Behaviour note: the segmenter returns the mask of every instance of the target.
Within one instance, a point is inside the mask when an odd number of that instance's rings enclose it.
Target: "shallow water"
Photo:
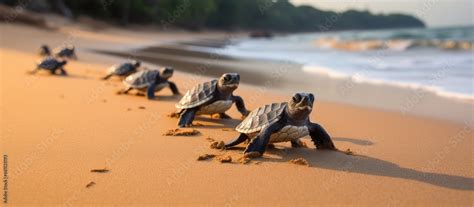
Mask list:
[[[342,32],[298,34],[272,38],[273,39],[242,39],[237,42],[217,51],[222,54],[240,57],[291,61],[303,64],[303,71],[309,74],[325,75],[335,78],[351,78],[355,81],[377,84],[387,84],[399,87],[420,88],[432,91],[441,96],[474,100],[474,87],[473,83],[474,73],[474,27],[453,27],[451,28],[387,30],[369,31],[348,31]]]

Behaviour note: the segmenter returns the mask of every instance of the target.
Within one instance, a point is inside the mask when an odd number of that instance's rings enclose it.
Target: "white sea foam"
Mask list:
[[[303,66],[302,70],[305,72],[312,73],[313,73],[326,76],[337,79],[342,79],[350,77],[350,75],[340,72],[338,72],[329,68],[322,66],[316,66],[313,65],[309,66]]]
[[[397,82],[386,80],[370,78],[363,73],[348,74],[342,73],[324,66],[306,65],[308,66],[303,66],[302,70],[307,73],[325,76],[330,78],[339,79],[346,79],[350,78],[354,83],[367,84],[371,84],[375,86],[380,85],[385,85],[395,87],[412,89],[413,90],[421,90],[434,93],[439,96],[464,100],[469,101],[474,101],[474,96],[472,95],[453,92],[446,91],[439,87],[431,85],[423,85],[415,83]]]
[[[218,51],[219,54],[248,58],[290,61],[304,65],[303,71],[310,74],[327,76],[336,79],[350,78],[356,82],[375,84],[387,84],[398,87],[427,90],[444,97],[466,99],[472,100],[474,95],[474,50],[465,48],[473,47],[474,39],[474,27],[463,27],[460,28],[422,29],[400,30],[368,31],[355,31],[324,33],[314,33],[300,34],[278,37],[270,39],[245,39],[236,44],[230,45]],[[351,49],[335,49],[339,47]],[[452,48],[447,50],[442,48]]]

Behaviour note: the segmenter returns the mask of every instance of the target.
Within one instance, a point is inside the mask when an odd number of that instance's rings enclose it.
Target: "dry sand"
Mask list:
[[[167,88],[158,94],[159,101],[149,101],[140,96],[114,94],[122,87],[118,80],[103,81],[97,80],[103,75],[105,68],[121,59],[92,53],[88,50],[100,47],[120,49],[176,39],[189,39],[213,35],[203,34],[192,36],[180,33],[136,34],[118,29],[103,31],[100,34],[76,28],[73,43],[78,46],[79,61],[67,63],[66,69],[71,75],[67,77],[51,76],[43,73],[33,76],[27,75],[26,71],[33,69],[36,59],[35,49],[42,43],[58,44],[66,41],[70,27],[57,32],[45,31],[25,26],[0,24],[1,34],[0,62],[1,98],[1,140],[3,153],[8,155],[8,201],[10,206],[33,205],[86,205],[159,205],[264,206],[268,205],[293,206],[323,205],[342,206],[473,206],[473,140],[472,123],[461,124],[317,100],[311,119],[323,125],[333,137],[336,146],[343,151],[349,148],[353,155],[332,151],[317,151],[308,138],[303,139],[309,148],[292,149],[289,144],[277,144],[275,149],[269,149],[263,157],[245,165],[240,164],[236,161],[226,165],[213,161],[196,161],[197,157],[204,154],[213,154],[238,160],[244,147],[225,151],[209,148],[208,137],[220,141],[236,137],[238,132],[220,129],[235,127],[240,116],[235,107],[229,111],[234,120],[221,120],[202,117],[196,119],[204,126],[195,126],[202,134],[190,137],[162,136],[166,131],[176,128],[177,119],[168,117],[177,100]],[[270,90],[255,98],[255,92],[259,87],[243,84],[235,93],[245,98],[249,110],[266,103],[288,100],[289,95]],[[209,78],[178,72],[173,79],[183,91],[195,83]],[[308,162],[309,167],[297,166],[288,162],[301,157]],[[109,169],[108,173],[92,173],[92,169]]]

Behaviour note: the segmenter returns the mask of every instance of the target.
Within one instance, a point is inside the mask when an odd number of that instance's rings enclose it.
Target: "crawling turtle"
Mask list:
[[[46,45],[42,45],[39,49],[39,55],[42,56],[51,56],[52,54],[50,48]]]
[[[75,47],[71,45],[69,46],[65,46],[54,49],[54,51],[53,51],[56,57],[65,58],[76,60],[77,60],[77,57],[75,51]]]
[[[140,67],[140,61],[133,60],[133,61],[115,65],[111,66],[108,70],[108,74],[104,77],[101,79],[106,80],[113,76],[125,77],[137,71],[138,67]]]
[[[61,73],[61,75],[67,75],[67,73],[64,69],[64,65],[68,62],[65,60],[58,60],[53,57],[47,57],[38,63],[36,68],[35,70],[31,72],[31,74],[35,74],[37,71],[42,70],[47,70],[51,72],[51,74],[56,74],[56,72],[58,69]]]
[[[166,67],[161,70],[145,70],[137,72],[127,77],[123,82],[126,88],[120,91],[119,94],[127,94],[130,90],[135,89],[140,92],[144,92],[146,91],[148,99],[154,99],[155,97],[154,93],[163,89],[163,88],[168,86],[175,96],[180,94],[176,86],[173,82],[169,81],[169,79],[173,74],[174,70],[172,69],[174,68]]]
[[[231,118],[227,115],[225,113],[232,105],[235,101],[238,110],[244,117],[249,113],[245,107],[243,99],[239,96],[234,96],[233,91],[238,87],[240,80],[240,75],[236,73],[225,73],[218,80],[214,80],[202,83],[197,85],[190,90],[189,89],[176,106],[179,110],[178,113],[180,116],[178,124],[181,127],[191,126],[195,115],[206,114],[212,115],[213,114],[219,114],[221,118]]]
[[[52,53],[48,45],[42,45],[39,49],[39,54],[42,56],[52,56],[54,52],[54,56],[60,58],[66,58],[70,59],[77,60],[77,57],[75,53],[75,47],[73,46],[66,46],[55,48]]]
[[[318,149],[326,149],[335,150],[335,147],[329,135],[319,124],[313,123],[308,119],[313,107],[314,97],[312,93],[296,93],[292,98],[290,102],[276,103],[266,105],[254,110],[236,127],[236,131],[241,133],[239,137],[225,144],[225,147],[231,147],[239,144],[249,139],[249,143],[244,152],[246,156],[262,156],[266,148],[267,144],[273,143],[290,141],[293,147],[297,147],[301,146],[301,142],[299,138],[309,135]]]

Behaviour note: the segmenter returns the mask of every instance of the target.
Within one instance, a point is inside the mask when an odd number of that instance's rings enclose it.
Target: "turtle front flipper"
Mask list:
[[[77,55],[73,52],[70,56],[70,58],[74,60],[78,60],[78,59]]]
[[[230,141],[225,143],[225,147],[228,148],[235,146],[245,141],[249,138],[247,134],[241,133],[238,137]]]
[[[158,84],[157,81],[155,81],[148,87],[147,92],[147,97],[149,100],[153,100],[157,98],[156,97],[155,94],[154,96],[155,90]]]
[[[113,74],[109,74],[101,78],[103,80],[108,80],[111,76],[112,78]]]
[[[243,99],[239,96],[232,96],[232,101],[235,102],[236,106],[238,110],[242,115],[244,117],[246,117],[249,113],[249,112],[245,107],[245,105]]]
[[[168,81],[168,85],[174,96],[175,95],[181,95],[175,83],[170,81]]]
[[[266,127],[262,129],[258,135],[250,141],[244,152],[244,155],[246,155],[253,152],[257,152],[260,153],[260,156],[263,155],[270,140],[271,135],[276,132],[282,128],[284,124],[280,121]]]
[[[198,109],[196,108],[191,108],[189,109],[184,109],[181,113],[178,123],[178,126],[181,127],[187,127],[192,125],[192,121],[193,121],[195,116]]]
[[[310,136],[317,149],[323,149],[336,150],[336,148],[328,133],[325,131],[323,127],[318,124],[314,123],[309,123],[308,129],[309,129]]]

